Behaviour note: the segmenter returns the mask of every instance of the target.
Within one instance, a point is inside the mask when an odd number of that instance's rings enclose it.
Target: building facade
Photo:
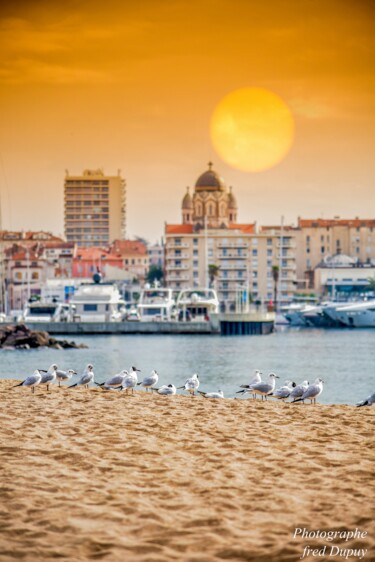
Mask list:
[[[306,280],[306,287],[315,288],[314,271],[318,264],[327,256],[333,256],[337,254],[343,254],[355,259],[360,264],[370,264],[375,258],[375,219],[303,219],[299,218],[297,228],[295,232],[297,244],[297,278]]]
[[[167,286],[177,290],[188,288],[213,286],[217,290],[219,299],[225,306],[225,310],[234,310],[239,300],[249,299],[265,301],[274,299],[275,290],[274,269],[279,270],[279,279],[276,284],[280,300],[287,300],[291,298],[295,290],[296,269],[295,258],[295,236],[287,231],[281,240],[280,232],[257,232],[255,223],[243,224],[237,222],[237,203],[231,188],[227,188],[224,181],[212,168],[212,163],[196,182],[193,194],[188,189],[182,201],[182,224],[165,224],[165,278]]]
[[[64,187],[64,213],[65,235],[67,240],[76,242],[79,247],[100,246],[106,246],[113,240],[126,237],[126,195],[125,180],[121,177],[119,169],[117,176],[105,176],[103,170],[85,170],[82,175],[73,176],[66,172]]]

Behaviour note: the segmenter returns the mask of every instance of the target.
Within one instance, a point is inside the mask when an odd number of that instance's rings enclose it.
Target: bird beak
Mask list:
[[[276,378],[280,378],[280,377],[276,375]]]
[[[38,370],[40,372],[45,373],[49,372],[47,370],[39,369]]]
[[[77,375],[77,372],[73,371],[73,374],[76,375]]]

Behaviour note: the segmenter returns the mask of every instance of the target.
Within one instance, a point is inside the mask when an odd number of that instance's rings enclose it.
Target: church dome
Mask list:
[[[212,163],[210,162],[208,163],[209,169],[199,176],[196,182],[195,187],[196,192],[203,191],[225,191],[225,185],[224,181],[216,172],[212,170]]]
[[[187,192],[183,198],[182,203],[182,209],[193,209],[193,203],[192,198],[189,192],[189,188],[187,188]]]
[[[237,202],[235,197],[232,192],[232,187],[230,187],[230,190],[228,196],[228,208],[231,209],[237,209]]]

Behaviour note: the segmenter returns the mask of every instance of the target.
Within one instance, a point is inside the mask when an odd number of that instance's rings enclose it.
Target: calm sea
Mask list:
[[[100,336],[78,336],[67,338],[88,344],[89,349],[77,350],[53,350],[47,349],[23,351],[0,351],[0,378],[22,379],[37,368],[46,368],[55,361],[61,369],[73,368],[80,372],[87,363],[93,362],[96,380],[100,383],[107,377],[133,365],[141,369],[143,375],[149,374],[152,369],[158,370],[160,385],[172,382],[177,386],[182,385],[187,377],[196,372],[200,376],[202,390],[211,391],[221,388],[227,397],[233,397],[240,384],[248,382],[255,368],[261,370],[265,375],[272,371],[279,375],[281,382],[289,378],[299,383],[305,379],[312,381],[317,377],[323,378],[326,384],[320,399],[322,403],[340,403],[353,404],[366,397],[375,390],[375,330],[330,330],[308,329],[285,329],[267,336],[235,336],[231,337],[209,336],[130,335]]]

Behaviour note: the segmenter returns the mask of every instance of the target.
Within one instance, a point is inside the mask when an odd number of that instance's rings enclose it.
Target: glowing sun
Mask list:
[[[232,92],[223,98],[216,107],[211,118],[210,132],[213,145],[220,157],[228,164],[243,171],[252,172],[258,172],[270,168],[278,163],[286,156],[293,142],[294,130],[294,121],[290,110],[281,98],[272,92],[261,88],[244,88]]]

